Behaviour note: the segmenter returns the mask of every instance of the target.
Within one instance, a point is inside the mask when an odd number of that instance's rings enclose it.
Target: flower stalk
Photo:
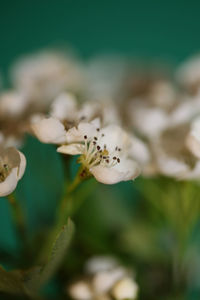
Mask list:
[[[10,204],[12,211],[12,215],[15,222],[18,234],[21,239],[22,243],[23,241],[23,244],[26,238],[26,229],[25,223],[24,214],[19,203],[16,198],[14,193],[11,194],[7,196],[8,201]]]

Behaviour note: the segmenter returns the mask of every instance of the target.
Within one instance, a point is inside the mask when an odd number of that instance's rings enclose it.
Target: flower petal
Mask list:
[[[26,158],[24,154],[22,152],[18,151],[18,152],[20,156],[20,165],[18,171],[18,180],[21,179],[25,171],[26,165]]]
[[[58,144],[65,143],[66,141],[66,132],[63,124],[58,120],[54,118],[50,117],[51,118],[45,118],[37,122],[32,124],[31,126],[34,133],[39,140],[44,143],[53,143]]]
[[[72,121],[76,118],[77,110],[77,105],[75,97],[72,94],[68,93],[63,93],[59,95],[52,104],[51,106],[51,110],[50,114],[51,116],[60,120],[65,120]]]
[[[65,154],[73,155],[77,155],[83,153],[84,149],[84,145],[80,144],[71,144],[69,145],[63,145],[57,148],[57,152]]]
[[[133,136],[131,139],[131,143],[129,151],[129,156],[131,157],[140,163],[144,165],[150,161],[150,154],[149,150],[144,142],[143,142],[139,139],[137,137]]]
[[[90,171],[96,179],[98,181],[105,184],[113,184],[117,183],[121,181],[126,181],[131,180],[135,178],[139,175],[140,171],[139,167],[135,161],[128,159],[123,159],[119,164],[113,167],[110,167],[99,165],[91,168]]]
[[[84,136],[86,135],[88,140],[89,140],[94,137],[97,133],[97,130],[99,123],[98,119],[96,119],[89,123],[87,122],[83,122],[79,123],[78,128],[74,127],[68,130],[66,135],[68,144],[69,143],[80,142],[84,140]]]
[[[16,167],[14,168],[13,168],[11,172],[4,181],[0,183],[0,197],[6,196],[12,193],[15,189],[17,185],[18,179],[18,174],[17,176],[18,170],[18,168]]]

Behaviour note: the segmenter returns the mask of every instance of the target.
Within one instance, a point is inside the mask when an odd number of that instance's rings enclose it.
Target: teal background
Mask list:
[[[6,70],[12,61],[17,57],[21,55],[44,47],[68,44],[72,46],[84,57],[88,57],[95,54],[105,52],[117,52],[132,55],[162,58],[177,62],[200,49],[200,24],[199,20],[200,4],[198,0],[186,1],[188,0],[171,0],[167,1],[157,0],[144,0],[138,1],[132,0],[103,0],[99,1],[95,0],[82,0],[78,1],[70,0],[1,0],[0,5],[0,69]]]

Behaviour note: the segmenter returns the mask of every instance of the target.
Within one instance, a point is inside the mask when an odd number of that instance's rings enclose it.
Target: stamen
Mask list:
[[[117,157],[117,162],[120,163],[120,159],[118,158]]]
[[[87,139],[87,135],[84,135],[84,139]]]

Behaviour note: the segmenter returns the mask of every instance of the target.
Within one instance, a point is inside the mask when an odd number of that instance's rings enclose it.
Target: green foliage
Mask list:
[[[0,268],[0,292],[10,293],[15,294],[24,294],[25,292],[25,288],[23,284],[23,274],[18,271],[14,271],[8,272],[4,269],[1,266]]]
[[[8,272],[0,266],[0,292],[16,294],[27,295],[32,298],[35,298],[38,292],[55,274],[59,268],[66,254],[71,242],[74,231],[74,226],[73,222],[69,218],[67,225],[64,225],[62,228],[53,244],[47,263],[45,265],[38,267],[34,267],[29,271],[22,272],[18,271],[14,271]]]
[[[56,239],[52,247],[52,249],[48,260],[46,264],[40,268],[35,269],[35,270],[28,274],[27,280],[25,282],[26,287],[31,291],[36,291],[40,289],[44,284],[48,282],[49,279],[53,276],[60,266],[66,254],[66,252],[71,242],[72,237],[74,232],[74,226],[71,220],[69,218],[68,223],[68,224],[63,226]]]

